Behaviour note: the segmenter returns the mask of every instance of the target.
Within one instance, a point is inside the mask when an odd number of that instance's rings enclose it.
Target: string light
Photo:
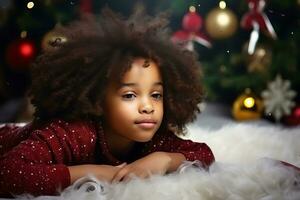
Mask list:
[[[254,98],[252,97],[247,97],[243,102],[244,106],[247,108],[252,108],[254,106],[255,102]]]
[[[27,3],[27,7],[28,9],[32,9],[34,6],[34,2],[31,1]]]
[[[25,30],[21,32],[20,35],[21,38],[26,38],[27,36],[27,30],[26,32]]]
[[[190,12],[196,12],[196,10],[195,6],[190,6],[189,9]]]
[[[226,2],[225,1],[221,1],[219,2],[219,6],[221,9],[225,9],[226,7]]]

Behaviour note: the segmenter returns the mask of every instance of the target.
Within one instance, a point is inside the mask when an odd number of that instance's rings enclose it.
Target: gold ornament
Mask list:
[[[248,72],[266,72],[272,61],[272,52],[270,48],[266,45],[261,44],[257,45],[257,46],[252,55],[248,54],[247,51],[248,44],[246,44],[243,49]]]
[[[68,41],[67,37],[61,33],[53,31],[49,31],[51,32],[46,33],[42,40],[42,44],[41,45],[43,50],[45,51],[54,50],[60,47],[60,46]]]
[[[222,39],[227,38],[231,36],[236,32],[238,25],[238,21],[236,15],[230,10],[226,8],[222,9],[220,8],[216,8],[211,11],[210,11],[205,20],[205,25],[207,33],[213,38],[218,39]]]
[[[263,109],[263,105],[262,100],[257,97],[252,93],[250,89],[246,89],[245,92],[236,99],[233,105],[232,112],[233,117],[237,120],[239,121],[246,120],[252,120],[261,118],[262,113]]]

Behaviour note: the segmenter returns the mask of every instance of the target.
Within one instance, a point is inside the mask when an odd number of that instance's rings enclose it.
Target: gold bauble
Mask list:
[[[60,47],[60,46],[68,41],[67,37],[63,34],[53,30],[47,33],[46,33],[42,40],[42,44],[41,45],[43,50],[45,51],[54,50]]]
[[[232,114],[234,118],[235,119],[239,121],[246,120],[252,120],[261,118],[263,111],[263,104],[262,100],[257,97],[248,89],[246,89],[245,93],[241,94],[234,102],[232,110]]]
[[[245,56],[245,59],[247,67],[248,72],[266,72],[272,61],[272,50],[266,45],[262,44],[258,44],[255,49],[253,54],[248,54],[247,49],[248,48],[248,44],[247,43],[244,47],[243,51]]]
[[[205,20],[205,25],[207,33],[213,38],[218,39],[222,39],[227,38],[231,36],[236,32],[238,25],[238,21],[236,16],[231,10],[227,9],[216,8],[211,11],[210,11]]]

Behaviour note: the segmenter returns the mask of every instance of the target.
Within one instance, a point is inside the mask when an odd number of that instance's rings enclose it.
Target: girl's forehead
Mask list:
[[[142,58],[134,58],[128,67],[128,68],[124,73],[120,74],[120,77],[115,76],[111,76],[110,80],[108,84],[108,87],[112,89],[113,88],[118,89],[126,84],[131,83],[137,83],[141,84],[148,83],[162,83],[159,85],[162,85],[163,80],[161,74],[160,69],[156,62],[150,59]]]
[[[137,82],[141,81],[152,80],[157,82],[158,81],[162,82],[161,74],[160,70],[158,66],[154,61],[142,58],[138,58],[132,61],[130,68],[124,73],[121,82],[132,81],[137,81]]]

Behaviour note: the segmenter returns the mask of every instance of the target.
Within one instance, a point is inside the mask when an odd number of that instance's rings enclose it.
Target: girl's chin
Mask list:
[[[135,142],[148,142],[152,139],[154,134],[150,135],[152,136],[147,137],[143,136],[145,137],[137,137],[133,139]]]

